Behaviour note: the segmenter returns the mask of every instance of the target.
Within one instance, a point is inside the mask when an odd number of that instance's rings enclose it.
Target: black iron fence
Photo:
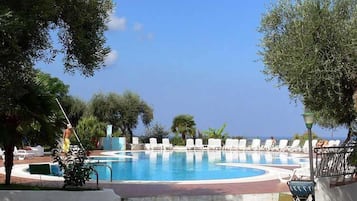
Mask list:
[[[356,173],[356,163],[353,161],[357,159],[356,155],[357,147],[356,145],[348,145],[350,146],[332,147],[327,147],[315,148],[314,151],[316,154],[316,158],[317,158],[316,162],[315,177],[331,177],[345,175],[352,175]]]

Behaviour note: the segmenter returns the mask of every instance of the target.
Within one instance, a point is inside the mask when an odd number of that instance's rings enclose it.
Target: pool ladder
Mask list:
[[[94,166],[102,166],[107,167],[110,171],[110,182],[112,182],[112,174],[113,176],[112,171],[112,167],[108,166],[110,165],[104,164],[100,164],[98,160],[98,163],[91,164]],[[96,175],[96,179],[97,185],[98,187],[99,176],[98,172],[94,169],[93,169]]]

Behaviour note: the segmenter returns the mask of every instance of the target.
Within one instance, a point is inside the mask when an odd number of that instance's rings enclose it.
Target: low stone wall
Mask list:
[[[69,201],[119,201],[122,199],[117,195],[116,195],[112,189],[103,189],[105,190],[82,191],[67,191],[49,190],[45,191],[23,190],[0,190],[0,200],[3,201],[64,201],[62,200]]]

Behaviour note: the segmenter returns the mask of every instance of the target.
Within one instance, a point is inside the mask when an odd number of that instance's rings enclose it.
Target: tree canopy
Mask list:
[[[38,129],[41,134],[57,126],[54,120],[57,116],[54,111],[56,94],[48,88],[35,80],[36,74],[34,63],[39,60],[50,61],[59,53],[64,53],[64,67],[65,71],[74,73],[76,69],[85,76],[92,76],[94,71],[103,67],[104,57],[108,54],[110,49],[105,46],[104,32],[106,28],[105,24],[112,7],[112,0],[40,0],[36,1],[28,0],[2,0],[0,4],[0,108],[0,125],[1,139],[4,144],[6,160],[5,164],[6,174],[5,184],[10,184],[11,172],[13,164],[13,147],[22,140],[21,132],[30,127]],[[55,30],[62,45],[60,49],[55,48],[50,36]]]
[[[122,96],[114,93],[110,93],[106,95],[100,93],[93,96],[89,104],[89,113],[97,117],[100,121],[105,123],[112,124],[114,129],[119,129],[123,135],[129,135],[131,140],[133,135],[133,131],[137,126],[140,118],[145,126],[149,125],[153,118],[153,109],[136,94],[129,91],[125,91]]]
[[[109,52],[109,48],[104,46],[105,44],[104,32],[107,28],[105,24],[112,7],[112,0],[79,0],[75,1],[69,0],[40,0],[36,1],[28,0],[3,0],[0,5],[0,23],[1,27],[0,34],[1,41],[0,45],[1,49],[2,62],[0,62],[2,68],[15,67],[20,68],[31,65],[35,60],[44,59],[51,60],[59,53],[63,53],[65,70],[69,72],[73,72],[77,69],[83,74],[87,76],[93,75],[94,71],[100,69],[103,65],[104,58]],[[62,45],[62,49],[55,49],[52,43],[50,35],[52,30],[57,30],[59,40]]]
[[[323,127],[332,128],[339,126],[349,127],[351,121],[356,118],[356,113],[353,109],[353,101],[352,96],[357,87],[357,0],[328,0],[324,1],[316,0],[303,0],[299,1],[287,0],[280,0],[268,10],[268,12],[263,16],[259,30],[263,35],[261,43],[262,48],[260,52],[265,66],[264,72],[270,80],[274,80],[278,82],[280,86],[287,86],[293,99],[301,101],[307,109],[313,112],[318,119],[318,123]]]
[[[187,135],[194,137],[196,133],[196,124],[193,116],[187,114],[183,114],[175,117],[174,117],[171,128],[171,131],[175,133],[179,133],[182,135],[182,139],[185,140]]]
[[[224,140],[228,137],[228,133],[224,132],[224,131],[226,127],[226,123],[224,123],[221,127],[217,129],[211,128],[207,129],[209,130],[203,131],[204,134],[208,136],[208,138],[213,138],[224,139]]]
[[[98,141],[100,137],[105,137],[105,130],[106,126],[103,122],[99,122],[97,118],[93,116],[87,116],[82,118],[81,118],[76,129],[80,140],[86,150],[90,150],[94,148],[96,148]]]

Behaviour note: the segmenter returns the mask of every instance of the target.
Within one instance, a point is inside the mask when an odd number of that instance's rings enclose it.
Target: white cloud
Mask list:
[[[108,28],[111,30],[118,30],[122,31],[126,29],[126,25],[127,21],[125,17],[118,17],[113,14],[110,14],[109,20],[108,23]]]
[[[133,29],[135,30],[133,31],[141,31],[143,29],[143,25],[139,23],[134,23]]]
[[[104,63],[105,61],[105,65],[110,66],[114,64],[118,58],[118,52],[116,50],[112,50],[105,58]]]

